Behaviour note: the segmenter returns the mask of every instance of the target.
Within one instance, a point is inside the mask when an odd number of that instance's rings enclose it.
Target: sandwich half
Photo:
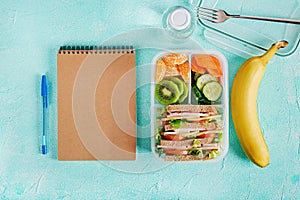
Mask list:
[[[159,125],[156,131],[156,151],[168,161],[179,161],[202,160],[215,158],[220,153],[220,141],[222,137],[223,130],[222,111],[217,106],[211,105],[167,105],[158,117]]]

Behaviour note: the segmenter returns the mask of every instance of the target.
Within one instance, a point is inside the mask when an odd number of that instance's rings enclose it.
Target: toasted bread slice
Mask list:
[[[166,109],[168,113],[177,112],[184,112],[201,113],[209,113],[213,115],[217,115],[218,113],[218,112],[215,106],[209,105],[168,105],[166,108]]]

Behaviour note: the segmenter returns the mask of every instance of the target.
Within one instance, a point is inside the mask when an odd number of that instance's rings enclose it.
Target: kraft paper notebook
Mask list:
[[[57,55],[58,104],[58,160],[134,160],[136,157],[136,99],[135,95],[136,83],[135,60],[135,50],[130,47],[61,47]]]

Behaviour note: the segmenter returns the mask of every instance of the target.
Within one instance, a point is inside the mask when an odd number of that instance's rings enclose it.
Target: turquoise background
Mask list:
[[[126,33],[142,28],[161,27],[162,12],[173,5],[186,5],[187,1],[132,0],[128,1],[57,0],[49,1],[26,0],[22,1],[1,1],[0,14],[0,177],[0,199],[206,199],[300,199],[300,66],[300,53],[298,48],[290,57],[274,57],[269,64],[259,90],[257,102],[260,122],[271,156],[271,164],[263,169],[252,164],[244,155],[238,141],[231,120],[230,124],[230,146],[227,156],[219,163],[186,163],[164,164],[155,162],[150,147],[149,129],[150,117],[150,98],[149,87],[150,76],[150,64],[157,51],[148,50],[141,43],[160,36],[149,34],[135,40],[139,45],[137,51],[137,72],[139,88],[137,92],[138,98],[138,159],[133,162],[61,162],[57,160],[57,139],[56,52],[60,45],[90,45],[101,44],[113,37],[121,38],[126,43]],[[40,155],[41,114],[40,78],[43,73],[48,74],[50,97],[49,122],[49,154],[45,156]],[[206,41],[203,35],[203,29],[198,24],[191,38],[203,48],[222,52],[229,61],[229,80],[230,88],[236,71],[245,59],[215,46]]]

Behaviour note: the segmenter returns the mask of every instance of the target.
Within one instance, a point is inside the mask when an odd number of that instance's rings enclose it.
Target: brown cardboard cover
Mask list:
[[[57,55],[58,99],[58,160],[134,160],[136,157],[136,109],[135,90],[136,86],[135,59],[135,50],[123,50],[106,51],[102,50],[86,50],[82,51],[72,50],[60,50]]]

